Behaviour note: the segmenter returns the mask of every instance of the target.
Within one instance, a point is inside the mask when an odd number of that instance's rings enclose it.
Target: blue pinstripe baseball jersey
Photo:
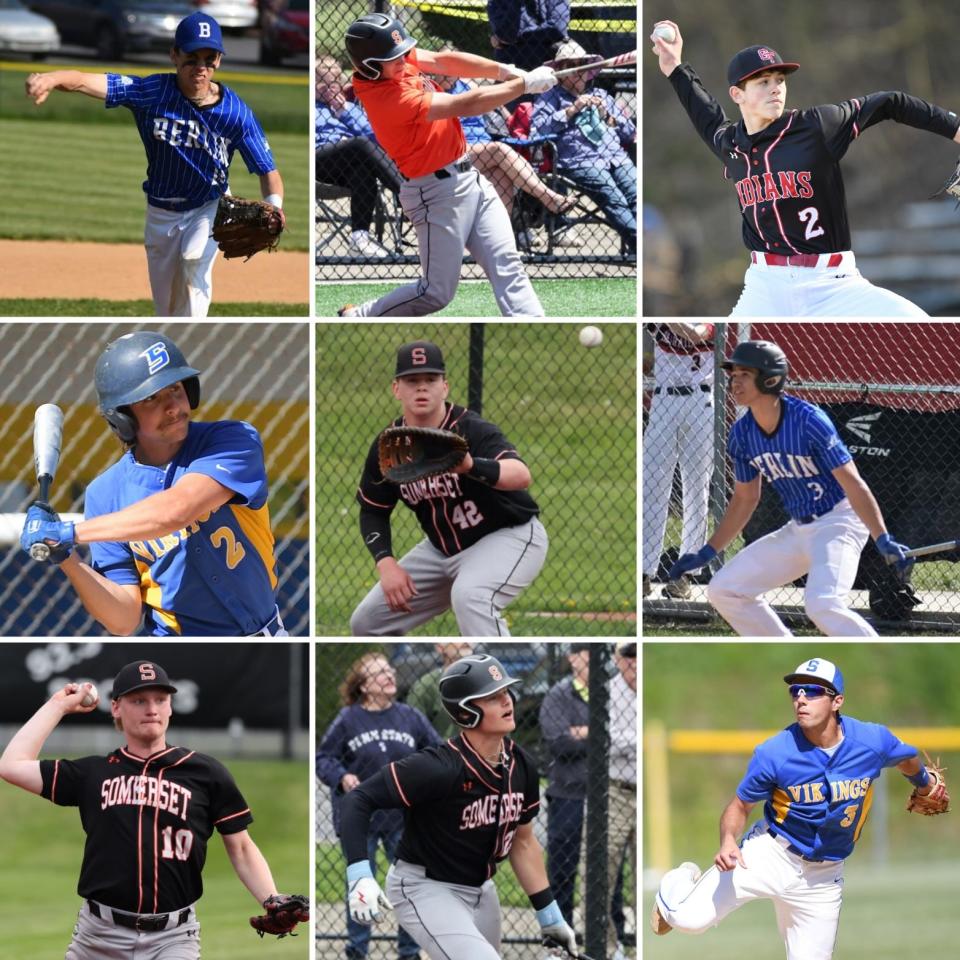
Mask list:
[[[735,477],[738,482],[750,482],[759,474],[774,487],[791,517],[795,519],[826,513],[847,496],[832,474],[833,470],[851,461],[852,457],[826,413],[818,406],[784,394],[781,399],[781,416],[779,424],[772,434],[765,433],[758,425],[749,409],[732,426],[728,441],[728,452],[733,462]]]
[[[277,577],[274,544],[267,503],[268,489],[261,438],[254,427],[243,421],[191,422],[186,440],[171,463],[159,467],[138,463],[130,452],[92,482],[86,490],[85,517],[89,519],[119,510],[172,486],[187,472],[210,476],[235,494],[227,503],[183,529],[154,540],[90,543],[93,568],[116,584],[138,585],[153,635],[189,635],[244,636],[256,633],[275,616]]]
[[[737,796],[746,803],[764,801],[765,818],[773,832],[784,836],[805,855],[815,859],[842,860],[851,854],[869,813],[877,780],[882,770],[917,755],[917,748],[901,741],[885,726],[844,716],[839,719],[843,739],[835,749],[823,750],[810,742],[796,723],[760,744],[754,752],[746,774],[737,789]]]
[[[250,173],[262,175],[275,170],[275,164],[266,136],[250,108],[221,82],[219,102],[199,109],[180,92],[175,74],[155,74],[143,78],[117,74],[107,74],[106,108],[125,106],[133,112],[147,156],[147,178],[142,187],[152,205],[175,211],[194,209],[223,195],[227,191],[229,165],[235,150],[239,150]]]

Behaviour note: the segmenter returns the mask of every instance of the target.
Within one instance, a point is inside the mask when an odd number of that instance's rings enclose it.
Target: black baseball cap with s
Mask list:
[[[422,373],[437,373],[445,375],[445,367],[442,352],[436,344],[426,340],[418,340],[403,345],[398,349],[395,378]]]
[[[796,71],[800,65],[794,62],[784,62],[779,53],[768,45],[760,44],[745,48],[734,55],[728,66],[728,82],[729,86],[735,86],[758,74],[772,69],[776,69],[786,74]]]
[[[173,693],[177,692],[177,688],[171,684],[168,676],[163,667],[153,661],[139,660],[126,665],[119,670],[114,679],[111,694],[111,699],[117,699],[136,690],[147,688],[160,688]]]

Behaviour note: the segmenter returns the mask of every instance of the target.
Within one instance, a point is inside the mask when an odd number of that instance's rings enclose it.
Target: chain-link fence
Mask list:
[[[345,865],[338,836],[343,789],[367,778],[379,767],[423,746],[416,740],[456,737],[458,730],[441,707],[436,682],[444,666],[471,651],[495,655],[510,675],[522,678],[515,697],[516,740],[533,758],[540,775],[541,806],[533,830],[544,851],[550,884],[561,910],[576,931],[584,952],[597,959],[618,960],[632,955],[636,936],[636,759],[636,642],[625,641],[616,650],[604,643],[372,644],[318,644],[316,652],[317,812],[316,821],[316,926],[317,958],[423,956],[406,938],[398,942],[394,914],[373,928],[347,927]],[[501,907],[503,960],[541,960],[543,954],[534,913],[507,860],[494,875]],[[399,810],[376,812],[377,847],[375,872],[382,886],[387,865],[386,849],[395,851],[404,819]],[[431,725],[425,738],[422,721],[389,709],[395,698],[419,709]],[[351,676],[354,704],[346,708],[338,688]],[[372,733],[368,719],[370,709],[389,710]]]
[[[632,1],[560,4],[442,0],[436,2],[371,0],[365,7],[349,0],[322,0],[317,6],[316,45],[316,174],[317,278],[321,280],[408,280],[418,275],[420,261],[415,231],[400,207],[399,192],[404,176],[380,143],[354,90],[343,37],[350,23],[368,11],[384,12],[397,19],[421,51],[461,51],[529,69],[562,56],[564,67],[583,64],[585,53],[606,59],[636,49],[636,9]],[[494,187],[510,215],[517,246],[533,278],[636,276],[636,69],[633,65],[574,74],[544,96],[527,95],[485,114],[462,119],[469,160]],[[440,90],[456,95],[488,82],[436,77]],[[480,267],[467,256],[462,276],[482,278]]]
[[[269,508],[279,575],[278,602],[283,620],[292,636],[309,633],[309,327],[301,323],[151,324],[1,324],[0,329],[0,548],[0,636],[104,636],[104,629],[87,614],[65,576],[55,566],[35,563],[18,546],[24,511],[36,496],[32,444],[34,411],[42,403],[56,403],[64,412],[62,455],[50,498],[53,509],[62,515],[82,515],[85,489],[91,481],[121,457],[122,446],[98,412],[94,384],[94,363],[107,344],[123,334],[144,328],[160,331],[174,340],[201,375],[201,404],[195,416],[202,420],[237,419],[253,423],[263,440],[269,488]]]
[[[666,396],[674,388],[656,374],[656,363],[671,363],[669,356],[656,351],[649,331],[644,333],[644,614],[651,619],[702,620],[713,616],[704,587],[719,565],[742,547],[788,522],[778,495],[764,482],[761,502],[739,538],[706,569],[689,577],[692,590],[666,583],[667,572],[679,553],[699,550],[724,512],[733,489],[733,473],[725,450],[728,432],[739,411],[728,394],[720,363],[740,340],[773,340],[785,351],[791,367],[786,392],[824,408],[852,455],[857,469],[874,493],[891,536],[911,548],[955,539],[960,526],[960,330],[952,323],[870,322],[717,323],[709,370],[698,376],[690,394]],[[850,602],[881,632],[955,633],[960,620],[960,550],[945,550],[919,559],[907,587],[899,582],[870,539],[862,552]],[[788,626],[809,630],[811,625],[803,610],[803,577],[765,595]],[[665,525],[654,514],[660,484],[669,486],[670,510]],[[689,419],[678,406],[692,402],[702,409]]]
[[[636,325],[604,324],[602,344],[588,349],[579,343],[579,327],[571,324],[383,324],[324,324],[317,328],[317,465],[316,478],[317,636],[348,634],[351,613],[377,580],[376,568],[360,534],[355,496],[371,443],[402,412],[390,389],[399,345],[418,339],[430,339],[443,350],[450,390],[448,401],[466,406],[500,427],[532,472],[532,494],[550,541],[546,562],[536,579],[505,611],[513,635],[636,635]],[[399,503],[391,515],[394,555],[399,559],[425,537],[412,510]],[[458,635],[456,619],[449,612],[416,629],[419,635]]]

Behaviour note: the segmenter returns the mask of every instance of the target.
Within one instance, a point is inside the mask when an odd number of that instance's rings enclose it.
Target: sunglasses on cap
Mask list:
[[[818,684],[794,684],[789,686],[789,692],[792,699],[796,699],[802,691],[807,700],[819,698],[826,695],[832,697],[837,696],[836,691],[829,687]]]

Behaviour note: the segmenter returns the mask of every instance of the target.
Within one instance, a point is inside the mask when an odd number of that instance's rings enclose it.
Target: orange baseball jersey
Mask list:
[[[455,118],[432,121],[425,119],[434,94],[439,88],[420,72],[415,49],[407,55],[402,73],[394,79],[369,80],[355,73],[353,77],[354,90],[364,108],[379,143],[394,161],[403,175],[410,179],[426,175],[457,160],[466,153],[466,142],[459,119]]]

